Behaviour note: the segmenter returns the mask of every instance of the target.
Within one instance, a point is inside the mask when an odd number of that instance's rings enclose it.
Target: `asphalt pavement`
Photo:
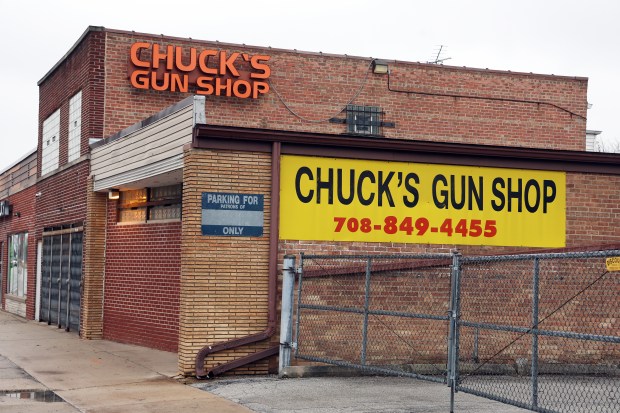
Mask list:
[[[129,413],[158,412],[245,413],[249,412],[276,413],[311,413],[418,412],[422,413],[449,412],[449,389],[444,385],[397,377],[325,377],[280,379],[274,376],[240,377],[231,376],[209,380],[199,381],[177,377],[177,354],[103,340],[82,340],[76,335],[46,324],[28,320],[0,311],[0,413]],[[458,393],[455,412],[468,413],[517,413],[523,410],[469,395]]]
[[[401,377],[366,376],[362,377],[325,377],[280,379],[276,377],[268,377],[224,378],[196,383],[195,386],[245,406],[256,412],[263,413],[415,413],[450,413],[450,389],[445,385]],[[458,392],[454,411],[460,413],[525,413],[525,410]]]

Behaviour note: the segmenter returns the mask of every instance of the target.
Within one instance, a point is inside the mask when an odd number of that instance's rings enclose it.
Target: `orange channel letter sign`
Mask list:
[[[201,95],[232,96],[244,99],[250,98],[255,99],[269,91],[269,84],[266,80],[270,77],[271,70],[267,63],[271,57],[266,55],[251,55],[247,53],[233,52],[222,50],[199,50],[193,47],[184,49],[180,46],[168,45],[164,47],[157,44],[142,42],[135,42],[130,49],[129,78],[132,86],[138,89],[177,92],[189,92],[191,86],[196,88],[195,93]]]

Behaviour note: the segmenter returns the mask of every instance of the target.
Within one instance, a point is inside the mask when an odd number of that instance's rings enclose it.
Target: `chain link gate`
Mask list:
[[[291,346],[297,359],[363,369],[377,373],[411,377],[446,384],[451,388],[450,409],[454,412],[454,395],[459,391],[538,412],[620,412],[620,308],[617,303],[620,286],[619,273],[607,272],[605,257],[620,256],[620,250],[596,252],[469,257],[453,254],[350,256],[302,255],[299,271],[285,261],[284,272],[281,362],[287,365]],[[295,271],[297,276],[295,305],[292,302]]]
[[[447,355],[446,351],[449,325],[448,311],[450,303],[450,271],[453,257],[449,254],[399,256],[398,261],[390,256],[322,256],[302,255],[297,295],[296,332],[297,343],[295,358],[349,367],[355,367],[379,373],[396,374],[442,383],[446,383]]]
[[[606,270],[606,257],[620,256],[620,250],[594,252],[518,255],[479,257],[462,257],[460,261],[456,350],[459,355],[454,389],[538,412],[620,412],[620,308],[618,301],[620,290],[620,273]]]

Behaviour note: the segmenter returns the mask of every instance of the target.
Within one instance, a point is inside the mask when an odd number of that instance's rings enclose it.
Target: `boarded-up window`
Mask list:
[[[82,92],[80,91],[69,100],[69,114],[68,137],[68,161],[70,162],[79,158],[81,154],[81,126]]]
[[[60,109],[59,109],[51,115],[43,122],[42,141],[42,151],[41,174],[43,176],[55,170],[59,167],[59,155],[60,121]]]

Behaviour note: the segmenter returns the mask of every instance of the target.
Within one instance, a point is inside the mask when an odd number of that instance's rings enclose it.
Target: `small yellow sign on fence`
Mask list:
[[[620,271],[620,257],[611,257],[606,259],[606,265],[607,271]]]

